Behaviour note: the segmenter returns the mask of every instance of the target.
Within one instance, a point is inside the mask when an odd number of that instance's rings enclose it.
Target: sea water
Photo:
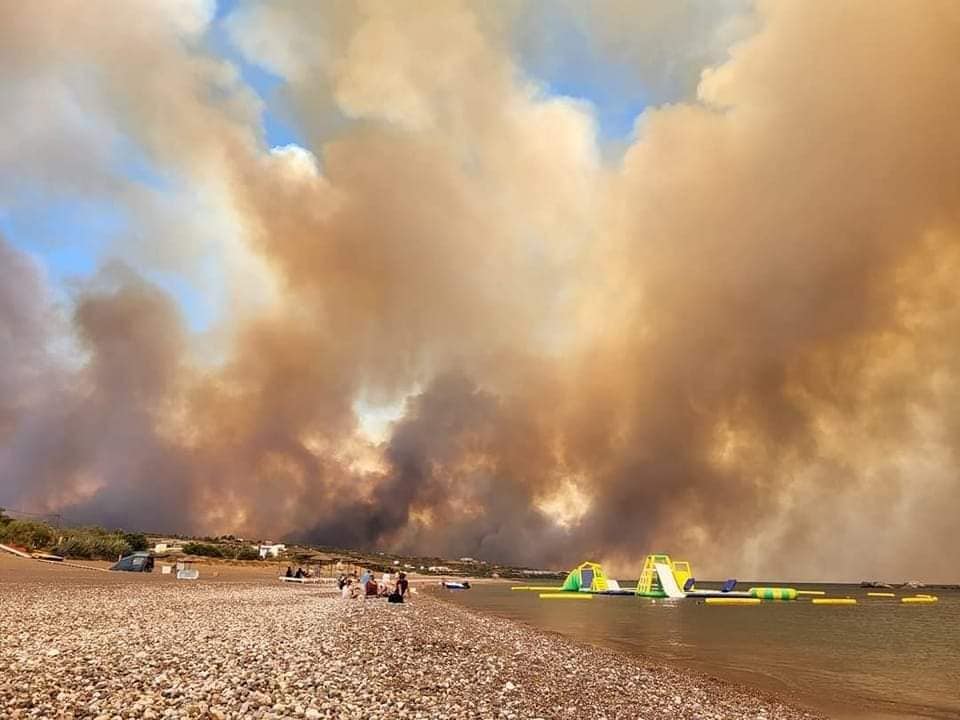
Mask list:
[[[896,591],[897,598],[870,598],[862,588],[848,585],[792,585],[800,589],[824,590],[827,596],[857,598],[857,606],[812,605],[809,601],[766,602],[757,606],[710,606],[694,600],[654,600],[632,596],[595,596],[589,603],[539,599],[537,592],[511,591],[508,584],[477,584],[469,591],[450,591],[449,598],[475,609],[562,634],[582,642],[608,646],[627,653],[681,666],[769,692],[843,720],[927,718],[960,718],[960,591],[917,590],[939,596],[939,602],[928,605],[904,605],[899,600],[915,591]],[[770,586],[778,583],[749,583]]]

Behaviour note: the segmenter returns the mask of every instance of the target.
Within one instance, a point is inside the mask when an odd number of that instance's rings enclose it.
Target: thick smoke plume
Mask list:
[[[546,565],[598,557],[629,573],[647,551],[691,558],[702,573],[843,580],[868,575],[945,579],[960,561],[953,529],[960,512],[960,141],[960,4],[762,2],[748,11],[738,3],[707,33],[697,4],[681,4],[663,21],[657,3],[602,3],[591,16],[560,3],[617,73],[618,92],[655,88],[658,103],[639,115],[629,147],[612,158],[590,103],[549,93],[524,64],[541,65],[566,32],[548,4],[443,3],[418,13],[401,3],[243,3],[223,21],[207,2],[145,3],[129,1],[102,12],[82,2],[0,4],[0,206],[74,195],[122,208],[131,228],[105,239],[109,263],[57,290],[11,236],[0,238],[0,504],[116,525],[209,534],[225,532]],[[246,61],[280,77],[275,97],[306,146],[265,147],[261,101],[211,39],[214,23]],[[193,332],[161,280],[173,274],[220,299],[212,328]],[[132,180],[115,155],[133,147],[163,181]],[[366,430],[372,408],[396,409],[383,436]],[[649,52],[622,29],[642,28]]]

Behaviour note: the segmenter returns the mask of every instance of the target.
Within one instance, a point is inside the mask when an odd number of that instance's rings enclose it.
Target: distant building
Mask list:
[[[446,573],[451,572],[451,568],[444,566],[430,566],[426,569],[430,572],[435,572]]]
[[[182,547],[180,543],[159,542],[154,545],[153,552],[156,554],[173,554],[182,552]]]
[[[459,562],[468,563],[475,563],[478,561],[471,557],[461,557],[460,559],[459,557]]]
[[[259,545],[258,551],[260,558],[274,557],[275,558],[279,556],[286,551],[286,546],[283,544],[264,543]]]

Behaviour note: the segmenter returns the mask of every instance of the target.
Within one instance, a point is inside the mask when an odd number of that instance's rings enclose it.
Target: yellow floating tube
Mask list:
[[[593,599],[593,595],[589,593],[573,592],[566,591],[568,592],[546,593],[539,593],[539,599],[566,599],[589,600]]]
[[[813,598],[811,601],[812,604],[825,605],[856,605],[858,600],[850,598]]]
[[[795,600],[797,596],[797,592],[795,588],[779,587],[751,587],[749,590],[751,597],[756,598],[772,600]]]
[[[743,597],[727,598],[709,597],[705,599],[706,604],[717,605],[757,605],[762,603],[762,600],[758,598],[747,598]]]
[[[896,597],[895,593],[889,592],[866,592],[867,596],[872,597]]]
[[[909,604],[923,604],[936,603],[938,600],[938,598],[934,596],[919,596],[915,597],[907,597],[901,598],[901,602]]]
[[[826,594],[825,591],[817,590],[797,590],[797,596],[823,596]]]

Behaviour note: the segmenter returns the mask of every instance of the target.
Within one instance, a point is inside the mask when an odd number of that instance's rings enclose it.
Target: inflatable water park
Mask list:
[[[674,600],[695,599],[711,605],[756,605],[766,602],[795,601],[805,599],[816,605],[856,605],[858,599],[849,597],[827,597],[824,590],[803,590],[790,587],[751,587],[745,590],[737,590],[737,579],[728,579],[717,588],[698,588],[691,564],[687,561],[673,560],[666,554],[651,554],[646,556],[639,579],[634,588],[623,588],[618,581],[608,577],[600,563],[585,561],[569,572],[560,587],[528,586],[512,586],[511,591],[538,591],[540,599],[568,599],[573,600],[590,599],[595,596],[628,596]],[[903,604],[930,604],[938,601],[937,596],[918,594],[899,598]],[[871,593],[866,596],[872,599],[896,599],[895,593]]]

